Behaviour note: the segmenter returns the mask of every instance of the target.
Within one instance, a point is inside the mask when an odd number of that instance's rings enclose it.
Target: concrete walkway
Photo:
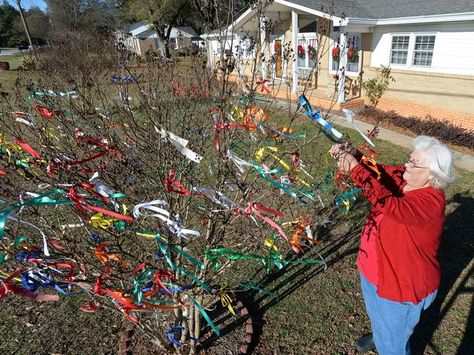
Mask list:
[[[412,149],[411,143],[414,138],[383,128],[379,128],[378,138],[409,149]],[[451,150],[453,154],[453,163],[456,168],[460,168],[469,171],[474,172],[474,155]],[[337,125],[349,128],[354,128],[346,119],[344,116],[332,115],[331,123],[332,122]],[[358,120],[354,120],[357,126],[364,132],[370,131],[373,127],[373,125]],[[286,101],[275,99],[275,106],[278,108],[288,108],[288,103]],[[291,109],[296,111],[296,104],[291,104]]]

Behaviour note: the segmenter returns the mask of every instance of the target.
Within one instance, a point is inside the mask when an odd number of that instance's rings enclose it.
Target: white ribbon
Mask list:
[[[176,149],[183,155],[190,160],[199,163],[204,158],[186,147],[189,142],[185,139],[178,136],[171,132],[167,131],[162,128],[160,129],[155,126],[155,131],[160,134],[163,140],[168,141],[175,146]]]
[[[346,109],[341,110],[344,112],[346,117],[347,121],[353,125],[354,127],[367,142],[374,147],[376,146],[374,144],[366,135],[355,123],[353,119],[354,118],[354,114],[353,111]]]
[[[158,218],[167,223],[169,229],[171,233],[175,234],[180,237],[187,239],[187,235],[191,235],[200,236],[200,232],[198,231],[183,228],[180,223],[178,215],[175,220],[171,219],[170,213],[166,210],[155,205],[165,205],[168,203],[163,200],[152,200],[154,201],[147,202],[140,204],[135,205],[133,209],[133,216],[138,219],[140,216],[147,217],[151,217]],[[141,209],[146,210],[146,212],[140,212]],[[154,212],[155,213],[148,213],[148,211]]]
[[[11,215],[10,214],[7,218],[7,220],[12,220],[20,223],[25,224],[35,229],[40,232],[41,235],[43,240],[43,252],[45,256],[50,256],[49,250],[47,244],[46,236],[44,232],[36,226],[33,224],[25,221],[21,219]]]
[[[223,207],[227,210],[231,208],[235,208],[239,207],[237,203],[228,197],[224,194],[218,191],[203,187],[193,187],[193,191],[203,194],[214,203]]]

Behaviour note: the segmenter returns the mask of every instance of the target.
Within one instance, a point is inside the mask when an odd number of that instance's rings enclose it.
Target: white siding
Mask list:
[[[443,24],[400,26],[380,26],[375,28],[373,37],[371,63],[371,67],[388,66],[390,63],[390,54],[392,39],[392,35],[411,35],[409,51],[413,51],[414,40],[414,36],[419,35],[436,35],[432,64],[431,67],[412,67],[409,60],[406,66],[398,66],[392,65],[393,68],[405,70],[423,71],[437,73],[442,73],[468,75],[474,75],[474,23],[462,24]]]

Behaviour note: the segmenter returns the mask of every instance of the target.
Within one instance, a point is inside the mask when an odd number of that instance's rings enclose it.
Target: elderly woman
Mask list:
[[[443,189],[454,180],[451,154],[447,147],[431,137],[420,136],[413,140],[413,150],[407,163],[403,166],[392,166],[376,165],[380,174],[360,160],[361,154],[344,145],[336,144],[331,149],[331,153],[336,158],[339,169],[349,173],[355,184],[363,189],[363,193],[372,206],[362,233],[357,265],[360,272],[361,286],[367,312],[371,322],[372,334],[359,339],[356,346],[359,351],[364,352],[376,348],[379,354],[410,354],[409,339],[424,309],[428,308],[435,298],[440,282],[440,265],[437,255],[444,223],[446,201]]]

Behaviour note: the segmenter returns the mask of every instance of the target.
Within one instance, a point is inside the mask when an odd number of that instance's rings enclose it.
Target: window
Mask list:
[[[315,37],[311,38],[307,37],[303,37],[298,39],[297,50],[297,64],[298,68],[308,68],[313,69],[316,63],[317,55],[318,57],[317,48],[318,50],[317,40]]]
[[[390,64],[395,64],[404,65],[407,63],[409,43],[410,36],[392,36],[392,42],[390,60]]]
[[[432,62],[433,53],[435,41],[435,35],[428,36],[427,34],[422,36],[416,36],[414,49],[413,56],[413,66],[419,66],[430,67]]]
[[[346,70],[347,72],[356,73],[359,71],[359,55],[361,40],[360,34],[348,34],[347,37],[346,49],[347,59]],[[339,70],[339,63],[341,52],[343,49],[340,45],[338,39],[334,39],[330,54],[332,63],[330,68],[334,71]]]
[[[410,68],[413,67],[431,67],[433,57],[435,42],[435,35],[425,34],[415,34],[402,35],[393,35],[390,54],[390,65],[403,66]]]

